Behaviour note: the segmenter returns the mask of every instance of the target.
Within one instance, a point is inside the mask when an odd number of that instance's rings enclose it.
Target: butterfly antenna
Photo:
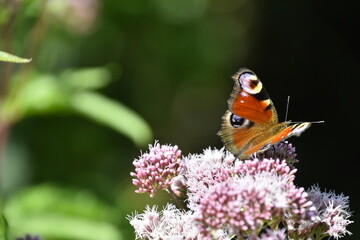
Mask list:
[[[312,123],[310,124],[315,123],[325,123],[325,121],[310,121],[306,123]],[[305,122],[297,121],[291,121],[291,123],[303,123]]]
[[[287,99],[287,104],[285,118],[285,122],[287,121],[289,106],[290,100],[290,96],[288,96]],[[307,122],[310,123],[323,123],[326,121],[310,121],[312,122]],[[302,123],[304,122],[300,122],[292,121],[292,123]]]
[[[326,121],[312,121],[309,123],[324,123]]]
[[[285,117],[285,123],[287,121],[289,106],[290,100],[290,96],[288,96],[287,99],[287,103]]]

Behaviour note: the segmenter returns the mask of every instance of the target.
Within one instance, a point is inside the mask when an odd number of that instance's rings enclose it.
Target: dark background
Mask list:
[[[233,82],[229,77],[241,67],[247,67],[254,71],[262,81],[277,109],[280,121],[284,119],[287,95],[291,96],[288,118],[294,121],[309,121],[324,120],[325,124],[314,124],[299,138],[291,138],[290,142],[296,147],[299,161],[296,183],[306,188],[318,183],[322,190],[330,190],[350,196],[350,208],[354,215],[351,219],[356,222],[348,227],[353,234],[343,239],[357,239],[360,233],[358,226],[360,208],[358,170],[359,101],[358,84],[360,67],[359,6],[358,1],[267,1],[231,0],[217,1],[203,0],[169,1],[165,0],[143,1],[126,0],[118,1],[102,1],[94,29],[86,34],[75,34],[58,23],[51,27],[38,49],[38,55],[31,56],[38,71],[57,73],[68,68],[92,67],[115,63],[121,70],[112,83],[100,91],[105,96],[120,101],[141,115],[150,124],[155,139],[162,143],[177,144],[185,155],[192,153],[200,153],[208,146],[222,148],[222,143],[216,134],[220,127],[221,117],[227,107],[226,102],[232,89]],[[139,148],[123,135],[80,116],[69,114],[53,114],[29,117],[12,127],[10,143],[22,147],[25,156],[28,178],[10,191],[9,195],[28,187],[49,182],[68,189],[86,189],[111,206],[119,205],[119,228],[132,240],[132,229],[124,218],[134,210],[142,211],[146,203],[150,204],[168,201],[169,197],[165,194],[156,196],[155,200],[149,201],[147,196],[135,195],[129,174],[133,169],[131,161],[141,153]],[[14,31],[15,53],[21,52],[24,37],[36,20],[36,15],[26,22],[19,19]],[[48,60],[56,55],[56,61]],[[142,146],[141,150],[146,151],[148,147]]]

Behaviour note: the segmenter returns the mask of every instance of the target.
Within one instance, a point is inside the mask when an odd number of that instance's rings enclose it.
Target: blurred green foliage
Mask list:
[[[33,232],[48,239],[104,239],[115,240],[122,239],[121,234],[116,226],[119,221],[119,217],[118,212],[100,201],[89,192],[82,190],[78,191],[69,189],[65,190],[52,185],[42,185],[36,187],[30,188],[13,195],[7,202],[5,212],[13,231],[18,234],[23,235],[29,232],[29,228]]]
[[[35,73],[29,74],[24,84],[20,79],[12,78],[13,82],[8,98],[4,99],[1,110],[1,114],[4,119],[13,123],[29,116],[44,114],[67,112],[79,113],[87,117],[114,129],[130,138],[137,146],[142,146],[147,143],[152,139],[152,134],[149,126],[139,115],[122,104],[104,97],[97,93],[92,91],[105,86],[110,83],[110,71],[103,67],[73,70],[68,69],[58,75]]]

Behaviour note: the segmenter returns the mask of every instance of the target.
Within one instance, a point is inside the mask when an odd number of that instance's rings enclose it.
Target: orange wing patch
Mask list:
[[[237,115],[247,119],[253,122],[261,124],[266,124],[274,121],[274,112],[271,106],[272,104],[269,99],[260,101],[253,96],[245,92],[242,92],[234,99],[232,112]]]

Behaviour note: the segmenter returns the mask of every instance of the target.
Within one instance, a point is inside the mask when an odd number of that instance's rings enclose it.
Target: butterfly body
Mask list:
[[[296,123],[292,123],[289,121],[279,123],[276,110],[265,89],[262,83],[252,71],[242,68],[232,77],[234,81],[234,88],[228,101],[228,109],[222,117],[222,122],[221,129],[218,134],[224,143],[225,147],[235,155],[241,159],[248,157],[252,153],[264,151],[270,146],[275,143],[285,139],[293,135],[300,135],[304,130],[310,126],[310,122]]]

